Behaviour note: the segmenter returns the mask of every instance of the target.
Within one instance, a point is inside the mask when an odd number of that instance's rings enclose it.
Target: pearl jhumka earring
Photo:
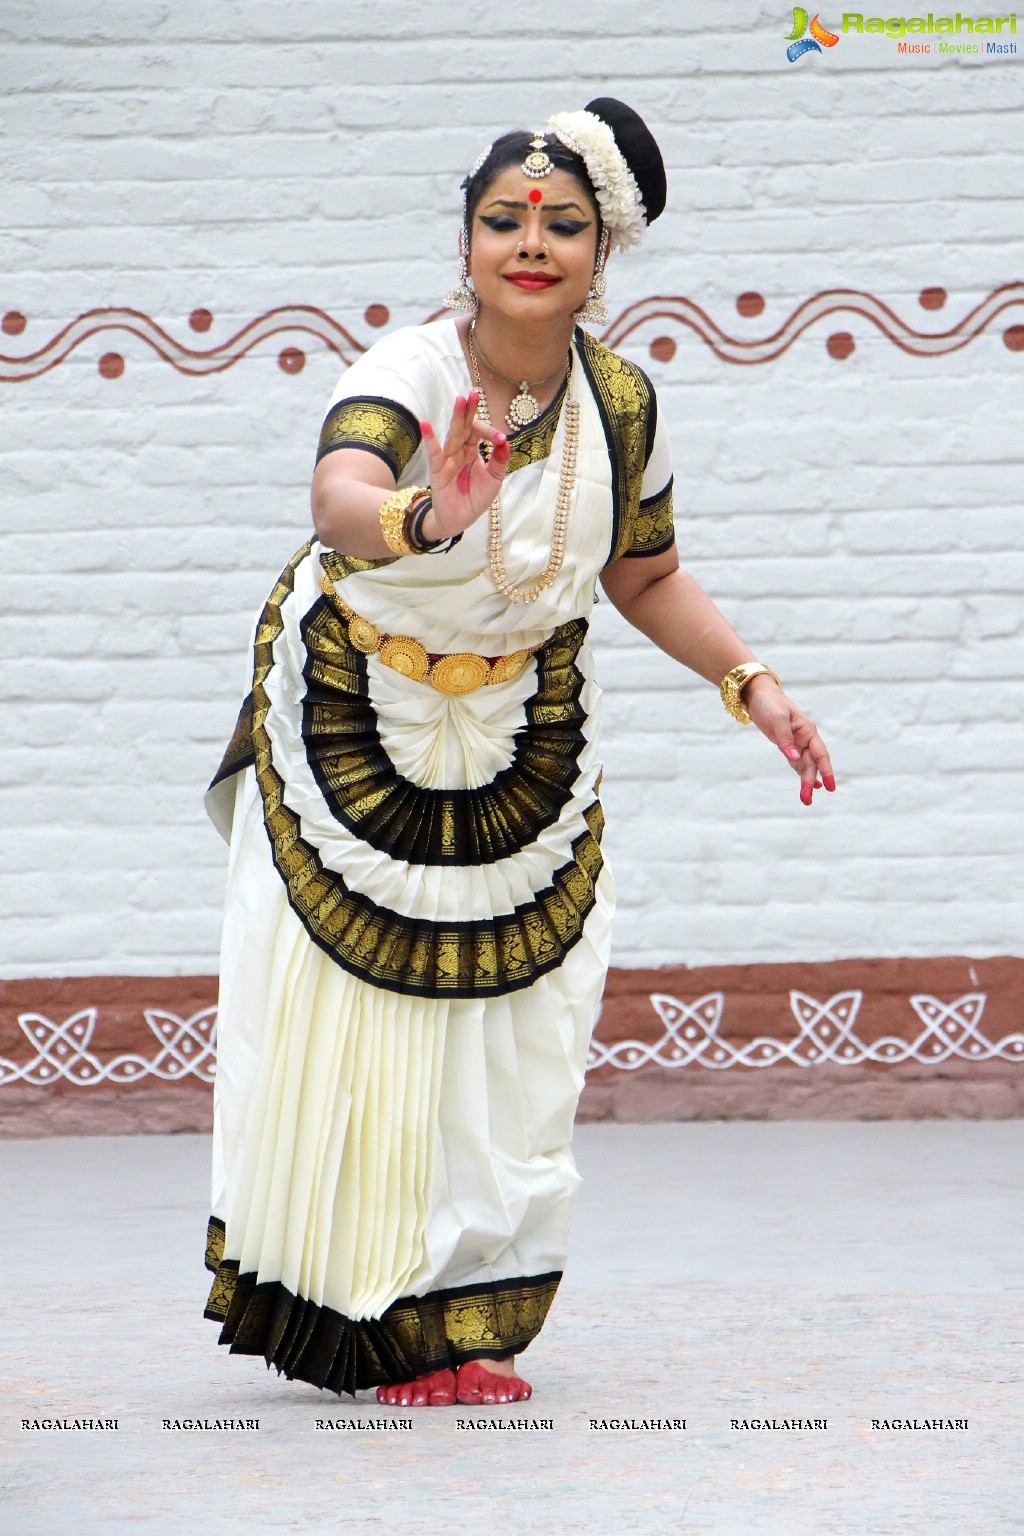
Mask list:
[[[479,306],[478,296],[472,286],[468,271],[467,257],[469,249],[469,234],[467,214],[467,194],[469,183],[482,167],[491,153],[492,144],[488,144],[478,156],[468,175],[462,182],[463,208],[460,251],[457,282],[444,298],[443,308],[475,314]]]
[[[575,320],[580,323],[601,324],[607,323],[609,316],[604,300],[606,289],[605,263],[609,248],[609,238],[607,226],[602,231],[591,287],[582,305],[575,313]]]
[[[446,309],[470,313],[475,315],[478,309],[478,297],[469,280],[466,256],[468,248],[468,232],[464,218],[462,226],[462,233],[457,282],[449,291],[442,303]]]

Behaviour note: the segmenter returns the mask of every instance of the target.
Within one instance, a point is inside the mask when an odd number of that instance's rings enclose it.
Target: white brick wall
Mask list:
[[[369,343],[365,305],[385,302],[396,325],[424,318],[452,281],[460,175],[493,133],[608,92],[636,103],[661,135],[672,203],[641,252],[612,266],[611,310],[654,293],[689,296],[732,336],[767,336],[810,294],[843,286],[871,291],[916,329],[945,331],[994,288],[1024,276],[1022,60],[932,64],[898,58],[891,42],[846,38],[826,57],[785,61],[785,5],[567,2],[519,32],[510,7],[413,3],[378,8],[332,2],[6,1],[0,20],[1,309],[27,315],[24,334],[0,337],[0,352],[22,357],[91,306],[133,306],[191,347],[211,348],[271,306],[315,304]],[[963,350],[944,357],[910,357],[858,316],[822,320],[773,363],[728,365],[685,330],[670,364],[647,356],[658,322],[623,347],[652,373],[674,437],[683,559],[827,733],[841,788],[806,811],[781,756],[726,718],[713,689],[673,665],[603,605],[596,618],[607,697],[607,840],[620,885],[617,964],[1020,952],[1021,552],[1019,504],[1023,357],[1000,339],[1020,305]],[[244,690],[250,617],[308,526],[307,486],[321,417],[340,364],[312,337],[301,375],[279,370],[277,337],[220,375],[186,378],[131,335],[103,332],[47,375],[0,387],[3,516],[4,862],[0,974],[174,973],[215,969],[225,851],[201,803]],[[823,344],[834,328],[854,333],[855,355],[833,362]],[[761,317],[740,319],[734,299],[747,288],[766,296]],[[96,359],[113,348],[127,360],[121,379],[100,378]],[[925,313],[916,295],[932,284],[950,292],[942,313]],[[201,304],[216,317],[205,337],[190,332],[186,317]]]

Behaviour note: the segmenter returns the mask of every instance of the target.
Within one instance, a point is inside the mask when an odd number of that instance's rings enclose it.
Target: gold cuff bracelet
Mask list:
[[[426,552],[417,549],[410,543],[407,534],[407,515],[416,500],[430,493],[426,487],[410,486],[395,492],[382,503],[379,513],[381,531],[387,545],[396,555],[403,556]]]
[[[740,723],[751,723],[751,717],[742,702],[742,692],[747,683],[754,677],[761,674],[770,675],[781,688],[781,681],[771,669],[759,662],[744,662],[731,669],[722,680],[720,687],[720,693],[727,712]]]

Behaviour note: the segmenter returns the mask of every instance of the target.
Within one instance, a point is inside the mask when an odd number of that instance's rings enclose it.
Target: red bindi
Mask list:
[[[528,198],[531,203],[537,204],[542,201],[542,193],[540,189],[534,187],[528,194]]]

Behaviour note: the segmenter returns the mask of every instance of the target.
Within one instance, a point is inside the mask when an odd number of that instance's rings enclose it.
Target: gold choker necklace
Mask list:
[[[511,431],[532,423],[541,413],[541,407],[532,390],[543,387],[559,374],[565,365],[561,363],[547,375],[532,383],[524,378],[517,387],[515,379],[502,372],[488,359],[479,342],[476,333],[476,317],[471,322],[469,335],[471,351],[475,350],[484,364],[495,377],[518,389],[505,416],[505,421]]]

